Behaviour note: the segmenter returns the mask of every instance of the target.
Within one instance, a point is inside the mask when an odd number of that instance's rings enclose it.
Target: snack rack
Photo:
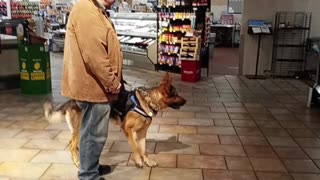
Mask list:
[[[207,0],[158,0],[158,5],[157,7],[158,11],[157,15],[158,23],[157,25],[158,29],[158,36],[157,40],[158,48],[158,62],[156,66],[156,70],[163,70],[172,72],[177,73],[181,73],[182,63],[182,59],[194,59],[203,60],[207,58],[207,52],[203,49],[207,47],[204,40],[208,34],[205,33],[207,28],[206,16],[209,11],[211,2]],[[197,47],[198,52],[196,53],[200,57],[183,57],[191,53],[191,51],[186,53],[185,49],[187,44],[182,45],[182,39],[190,37],[198,37],[201,41]],[[206,63],[204,68],[208,68],[207,63]],[[194,34],[195,30],[197,34]],[[205,62],[208,62],[206,59]],[[190,50],[193,48],[189,48]]]
[[[204,47],[208,47],[209,41],[210,30],[211,26],[212,18],[213,14],[210,12],[206,12],[205,23],[205,27],[204,38],[204,42],[203,40]]]
[[[200,60],[200,56],[201,42],[201,38],[197,37],[183,37],[181,41],[181,51],[179,57],[181,60],[198,61]]]
[[[181,50],[180,54],[181,64],[181,79],[182,81],[191,82],[196,82],[200,80],[201,76],[201,63],[200,59],[201,41],[201,37],[183,37],[181,41]]]

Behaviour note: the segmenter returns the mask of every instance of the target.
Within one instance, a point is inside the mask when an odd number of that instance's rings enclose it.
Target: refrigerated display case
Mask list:
[[[119,40],[121,44],[122,50],[124,57],[124,65],[132,66],[145,69],[154,70],[157,63],[157,13],[120,13],[110,12],[110,17],[114,24]]]
[[[0,90],[6,89],[17,88],[19,87],[20,79],[19,64],[17,38],[16,36],[8,35],[4,34],[0,34],[0,86]]]

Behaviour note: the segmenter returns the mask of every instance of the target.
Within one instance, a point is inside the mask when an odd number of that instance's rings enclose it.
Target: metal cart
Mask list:
[[[315,75],[313,79],[314,80],[314,84],[313,85],[309,87],[309,92],[307,106],[310,107],[320,107],[320,70],[320,49],[319,44],[320,46],[320,39],[317,44],[315,40],[315,42],[310,45],[312,45],[311,52],[316,53],[318,57],[317,66],[317,67]]]

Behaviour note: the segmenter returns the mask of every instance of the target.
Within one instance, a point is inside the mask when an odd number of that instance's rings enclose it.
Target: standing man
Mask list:
[[[80,180],[95,180],[100,179],[100,175],[111,171],[110,166],[99,166],[99,159],[108,135],[108,126],[110,111],[110,102],[116,99],[121,89],[122,69],[122,54],[117,36],[111,21],[105,14],[105,10],[111,7],[115,0],[79,0],[72,9],[69,16],[66,32],[64,52],[63,72],[62,83],[62,95],[68,98],[76,100],[77,104],[82,109],[82,118],[80,130],[79,155],[80,164],[78,176]]]

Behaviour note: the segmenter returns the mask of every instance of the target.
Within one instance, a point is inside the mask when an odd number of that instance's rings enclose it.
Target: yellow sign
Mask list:
[[[22,69],[26,69],[26,63],[24,61],[22,64]]]
[[[21,80],[29,80],[29,73],[27,72],[20,72],[20,76]]]
[[[45,73],[43,72],[37,72],[35,73],[31,73],[31,80],[35,80],[33,81],[38,80],[45,80]]]
[[[41,66],[40,67],[40,62],[39,64],[38,62],[34,64],[34,68],[35,70],[39,70]]]

